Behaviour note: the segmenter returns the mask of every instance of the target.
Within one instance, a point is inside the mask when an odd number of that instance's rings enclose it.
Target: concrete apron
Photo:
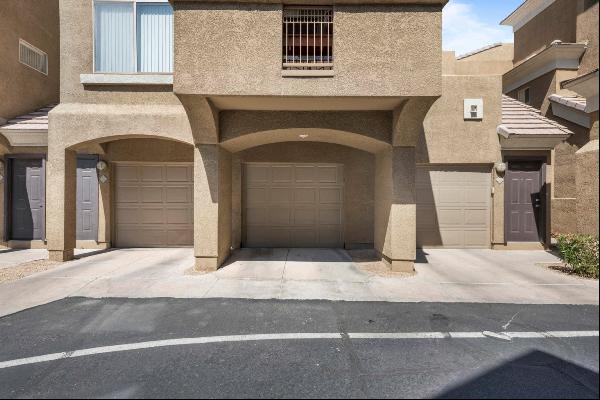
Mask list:
[[[0,285],[0,316],[67,297],[77,296],[94,298],[117,297],[140,298],[162,297],[189,298],[313,299],[351,301],[429,302],[470,302],[536,304],[598,304],[598,281],[577,278],[547,269],[535,264],[558,261],[553,255],[543,251],[453,250],[429,250],[421,255],[416,265],[416,275],[409,277],[374,275],[361,270],[344,250],[326,249],[243,249],[236,251],[221,269],[213,273],[195,274],[191,270],[194,263],[193,249],[115,249],[68,262],[59,267],[12,282]]]

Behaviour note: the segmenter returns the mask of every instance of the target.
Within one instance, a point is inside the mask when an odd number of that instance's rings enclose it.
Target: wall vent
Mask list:
[[[24,64],[46,75],[48,74],[48,58],[47,54],[34,46],[21,39],[19,41],[19,61]]]

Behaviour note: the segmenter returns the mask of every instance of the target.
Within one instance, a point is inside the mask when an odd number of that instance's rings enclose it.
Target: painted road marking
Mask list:
[[[407,332],[385,333],[287,333],[238,335],[169,339],[98,347],[43,355],[0,362],[0,369],[9,368],[26,365],[110,353],[175,346],[233,342],[284,340],[341,339],[346,335],[349,339],[358,340],[370,339],[415,340],[448,339],[482,339],[494,337],[498,335],[511,339],[539,339],[599,337],[599,331],[556,331],[534,332],[507,332],[495,333],[487,331],[483,332]]]

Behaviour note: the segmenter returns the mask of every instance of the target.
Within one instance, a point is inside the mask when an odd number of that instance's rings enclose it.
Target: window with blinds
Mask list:
[[[19,42],[19,61],[24,64],[34,69],[43,74],[48,75],[48,58],[47,54],[34,46],[21,39]]]
[[[283,11],[283,59],[282,68],[288,70],[333,70],[333,7],[285,7]]]
[[[94,5],[94,58],[95,72],[110,73],[171,73],[173,69],[173,11],[171,5],[165,0],[146,1],[142,0],[95,0]]]

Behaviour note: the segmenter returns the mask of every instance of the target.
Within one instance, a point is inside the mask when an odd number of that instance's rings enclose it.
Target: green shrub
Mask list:
[[[557,244],[562,260],[572,268],[574,273],[580,276],[598,279],[599,275],[599,241],[598,236],[575,234],[562,234],[557,236]]]

